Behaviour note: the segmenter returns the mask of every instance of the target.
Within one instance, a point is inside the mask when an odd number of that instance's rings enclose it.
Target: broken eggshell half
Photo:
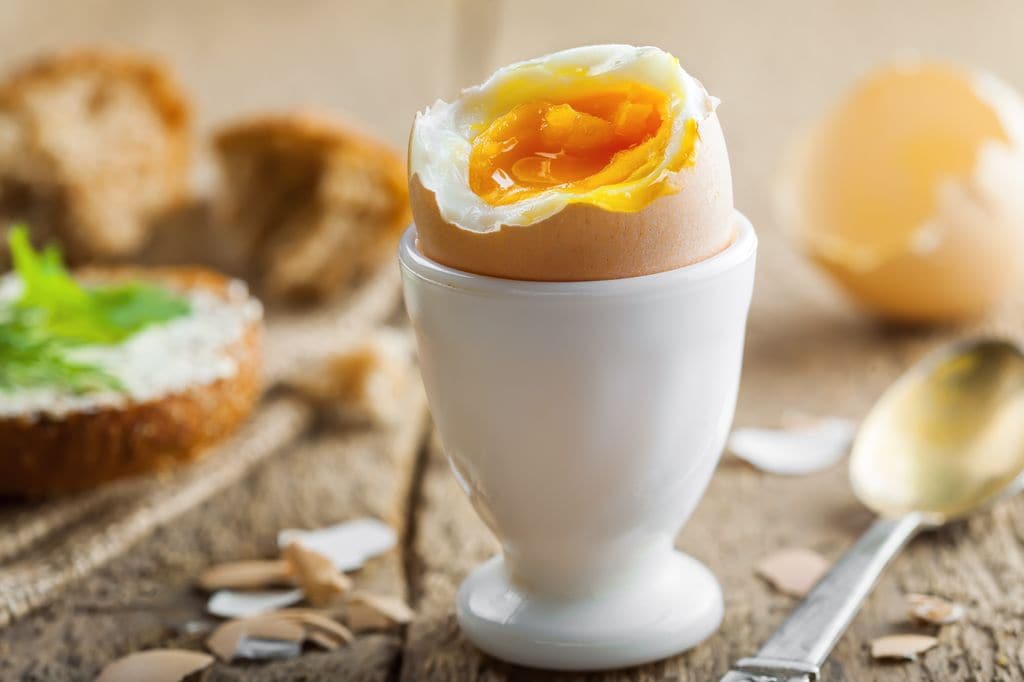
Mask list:
[[[938,62],[904,60],[868,73],[822,120],[793,145],[781,171],[778,204],[782,224],[790,230],[795,242],[865,309],[886,318],[912,322],[946,322],[976,316],[1019,286],[1024,278],[1024,102],[1014,90],[990,74]]]

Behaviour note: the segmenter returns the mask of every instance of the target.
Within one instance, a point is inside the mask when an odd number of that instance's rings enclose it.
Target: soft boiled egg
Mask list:
[[[783,174],[782,217],[802,247],[866,309],[886,318],[915,322],[948,321],[975,316],[1021,285],[1024,274],[1024,101],[1010,88],[992,76],[945,64],[912,61],[881,68],[865,77],[795,145]]]
[[[669,54],[657,48],[620,45],[597,45],[568,50],[503,67],[482,84],[463,91],[453,102],[438,101],[417,116],[411,133],[409,159],[411,198],[419,248],[425,256],[445,265],[473,273],[522,280],[563,281],[612,279],[655,273],[695,263],[723,250],[734,238],[734,217],[731,176],[725,143],[715,111],[718,101]]]

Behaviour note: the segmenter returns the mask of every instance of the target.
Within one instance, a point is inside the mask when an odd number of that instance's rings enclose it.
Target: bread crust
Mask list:
[[[77,411],[59,417],[37,414],[0,418],[0,495],[23,497],[43,497],[85,490],[116,479],[166,470],[201,457],[208,447],[229,435],[244,421],[259,398],[262,388],[261,360],[263,323],[257,318],[251,322],[242,337],[227,348],[239,367],[235,375],[152,400],[114,407]],[[142,278],[182,289],[202,288],[226,297],[231,280],[202,268],[175,268],[151,269],[125,268],[86,271],[83,277],[110,279]]]

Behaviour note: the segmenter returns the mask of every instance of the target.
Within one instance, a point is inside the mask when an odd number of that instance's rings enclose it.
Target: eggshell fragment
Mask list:
[[[906,598],[909,614],[920,621],[937,625],[949,624],[961,620],[966,613],[964,607],[957,603],[948,601],[938,597],[922,594],[907,594]]]
[[[326,651],[333,651],[339,649],[344,643],[331,636],[319,631],[307,631],[307,640],[311,642],[320,648]]]
[[[408,623],[412,620],[414,613],[410,607],[403,601],[395,597],[370,593],[361,591],[352,594],[347,601],[346,610],[346,622],[354,631],[359,632],[367,630],[386,629]]]
[[[290,584],[292,580],[287,562],[283,560],[251,560],[225,563],[214,566],[203,572],[198,579],[199,586],[208,591],[215,591],[223,589],[234,589],[238,590],[257,589]]]
[[[271,616],[257,616],[228,621],[217,628],[206,640],[207,647],[223,661],[230,661],[238,658],[259,659],[288,658],[296,656],[301,649],[301,643],[305,637],[305,630],[302,625],[283,618]],[[274,646],[274,643],[282,644],[286,646]]]
[[[353,571],[359,569],[366,560],[388,551],[394,547],[397,541],[397,535],[391,527],[376,519],[366,518],[342,523],[329,527],[311,531],[288,529],[281,531],[278,536],[278,546],[283,549],[293,542],[299,542],[304,547],[329,557],[339,571]]]
[[[302,648],[302,642],[296,642],[248,637],[243,637],[238,643],[235,659],[262,660],[279,660],[295,658],[301,654]]]
[[[251,592],[242,592],[231,590],[221,590],[214,593],[208,601],[207,606],[207,611],[212,614],[224,618],[239,618],[257,615],[289,606],[302,601],[304,592],[300,589]]]
[[[353,641],[354,637],[348,628],[318,611],[301,609],[285,609],[262,615],[229,621],[219,626],[207,640],[207,645],[221,660],[290,658],[299,655],[303,642],[310,641],[326,650],[334,650]]]
[[[832,417],[818,420],[798,427],[781,429],[749,428],[736,428],[730,436],[727,447],[730,452],[763,471],[784,475],[804,475],[823,470],[836,464],[850,450],[856,431],[856,424],[850,420]]]
[[[914,661],[918,655],[936,646],[939,641],[934,637],[915,634],[897,634],[877,638],[871,642],[871,656],[876,659],[891,659]]]
[[[580,281],[624,278],[671,270],[704,260],[726,248],[736,236],[731,173],[724,137],[717,117],[713,112],[700,123],[700,143],[694,165],[681,169],[675,184],[682,186],[678,192],[661,196],[641,210],[633,212],[611,212],[587,204],[571,204],[549,218],[524,226],[510,226],[484,233],[467,230],[442,219],[435,194],[423,186],[416,174],[410,178],[410,200],[417,231],[417,246],[424,255],[444,265],[468,272],[510,279],[548,281]]]
[[[95,682],[137,682],[142,679],[148,682],[178,682],[187,676],[211,665],[215,659],[207,654],[195,651],[175,649],[155,649],[131,654],[106,665]]]
[[[785,594],[800,598],[804,597],[825,574],[830,566],[829,562],[819,554],[811,550],[799,548],[780,550],[762,560],[756,567],[756,573],[767,581],[775,588]]]
[[[323,554],[305,547],[300,542],[293,542],[284,548],[283,555],[288,562],[306,600],[315,606],[326,606],[337,601],[340,596],[351,590],[352,582],[350,578],[339,572],[330,558]]]
[[[352,633],[348,628],[321,612],[310,609],[286,609],[273,613],[275,617],[286,619],[303,625],[306,629],[308,637],[312,638],[314,634],[329,638],[339,644],[346,644],[352,642],[354,638]]]

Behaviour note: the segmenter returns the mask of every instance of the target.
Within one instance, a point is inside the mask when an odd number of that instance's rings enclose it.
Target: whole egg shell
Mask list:
[[[587,204],[570,204],[553,216],[526,226],[504,226],[496,231],[484,233],[469,231],[442,219],[434,193],[424,187],[415,174],[410,179],[410,200],[417,231],[418,247],[424,255],[444,265],[467,272],[509,279],[545,281],[580,281],[624,278],[666,271],[699,262],[724,250],[734,239],[735,227],[731,173],[725,141],[717,115],[712,112],[698,124],[700,139],[694,163],[675,174],[674,184],[681,188],[677,192],[661,196],[637,212],[612,212]]]

